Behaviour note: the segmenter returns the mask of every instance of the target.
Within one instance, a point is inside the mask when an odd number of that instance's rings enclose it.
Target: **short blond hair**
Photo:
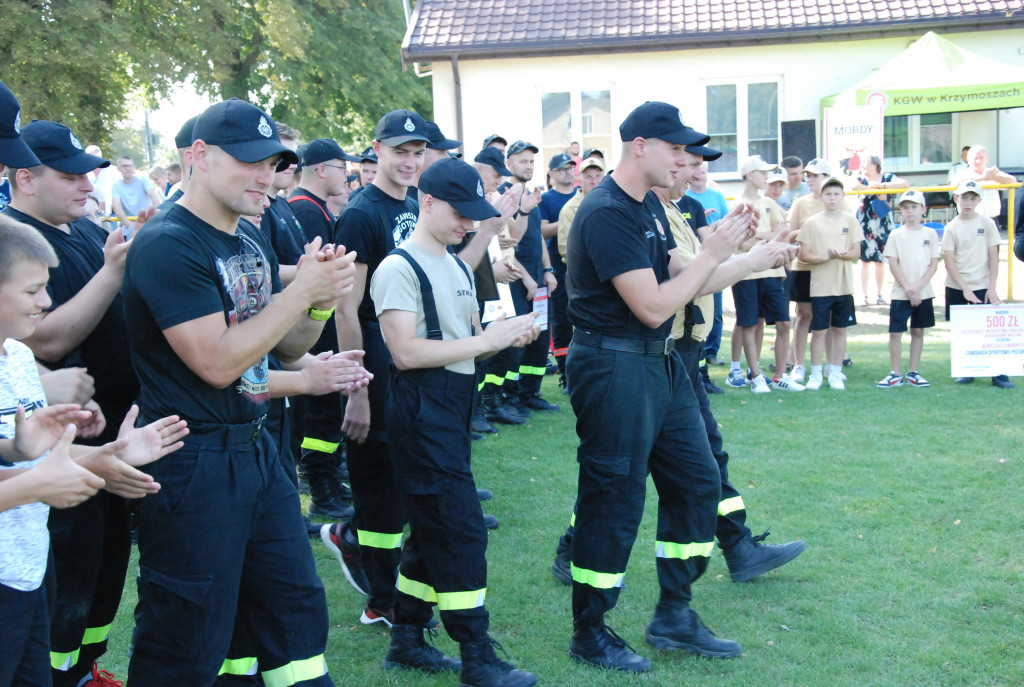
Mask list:
[[[0,284],[6,283],[15,266],[20,263],[28,261],[35,261],[43,264],[50,268],[56,268],[59,263],[57,255],[50,244],[39,231],[28,225],[14,220],[4,215],[0,215]]]

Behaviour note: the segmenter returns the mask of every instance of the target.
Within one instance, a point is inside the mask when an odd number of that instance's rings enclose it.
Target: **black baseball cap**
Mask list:
[[[279,155],[278,172],[298,162],[298,155],[281,143],[276,124],[269,114],[252,104],[235,98],[212,105],[199,115],[193,130],[193,142],[200,140],[219,147],[241,162],[254,163]]]
[[[603,160],[605,156],[601,150],[597,148],[590,148],[585,150],[581,158],[584,159],[595,157],[599,157]]]
[[[490,147],[485,147],[474,157],[474,162],[486,164],[494,168],[497,172],[503,176],[512,176],[513,174],[505,165],[505,158],[501,151],[496,148]]]
[[[7,86],[0,82],[0,163],[18,169],[38,166],[41,162],[22,138],[20,132],[20,105],[17,100]]]
[[[553,171],[557,169],[561,169],[570,165],[574,165],[574,161],[572,160],[571,156],[565,153],[557,154],[552,157],[549,163],[549,171]]]
[[[447,158],[434,163],[420,176],[418,187],[419,191],[451,204],[458,212],[470,219],[479,221],[501,215],[486,199],[481,177],[474,167],[461,160]]]
[[[21,128],[21,137],[41,163],[63,173],[78,175],[87,173],[97,168],[108,167],[110,162],[100,157],[86,153],[80,141],[68,127],[55,122],[43,120],[35,120]]]
[[[394,147],[412,141],[420,141],[430,144],[430,138],[427,133],[425,120],[415,112],[405,109],[400,109],[386,113],[378,122],[376,128],[376,140],[389,147]]]
[[[378,162],[378,158],[371,145],[362,151],[359,156],[359,162]]]
[[[360,157],[346,153],[334,139],[319,138],[311,141],[304,146],[301,158],[303,166],[312,166],[335,159],[339,159],[351,162],[361,162]]]
[[[705,161],[713,161],[719,159],[723,154],[723,152],[703,145],[686,145],[685,150],[693,154],[698,155],[703,157]]]
[[[174,139],[176,148],[180,149],[190,147],[193,141],[193,133],[195,124],[200,115],[196,115],[187,120],[178,131]]]
[[[435,150],[452,150],[457,148],[462,145],[462,141],[447,139],[441,131],[438,125],[433,122],[426,121],[425,124],[427,134],[429,138],[428,148]]]
[[[620,137],[623,142],[629,142],[639,137],[646,138],[656,138],[671,143],[685,145],[704,145],[710,141],[710,137],[693,129],[686,125],[678,108],[667,103],[656,101],[648,101],[633,110],[619,127]]]
[[[503,137],[497,134],[493,134],[488,136],[484,139],[483,146],[485,148],[489,147],[492,142],[499,141],[504,145],[507,146],[508,144],[507,140]]]
[[[535,153],[539,153],[539,149],[531,143],[522,140],[518,140],[509,147],[506,151],[506,158],[510,158],[512,156],[523,152],[527,150],[530,150]]]

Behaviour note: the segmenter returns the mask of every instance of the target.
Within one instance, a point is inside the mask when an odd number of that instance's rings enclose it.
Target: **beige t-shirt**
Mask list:
[[[692,264],[700,250],[700,244],[695,234],[680,210],[672,203],[663,203],[662,204],[668,218],[678,254],[684,265]],[[713,294],[698,296],[692,303],[693,307],[699,310],[704,323],[694,325],[691,332],[691,338],[696,341],[703,341],[710,332],[714,322],[714,307]],[[671,335],[675,340],[683,336],[685,329],[685,307],[675,314]]]
[[[954,263],[970,290],[987,289],[989,285],[988,251],[990,247],[999,245],[1000,239],[997,227],[992,219],[975,213],[975,217],[968,220],[958,215],[946,225],[941,247],[944,252],[954,251]],[[948,273],[944,285],[956,289],[960,288]]]
[[[577,192],[574,196],[567,201],[560,211],[558,220],[557,237],[557,242],[562,261],[566,263],[568,249],[567,244],[569,233],[573,220],[584,197],[583,192]]]
[[[922,225],[912,229],[905,225],[896,229],[889,235],[884,252],[884,257],[898,259],[900,268],[907,280],[912,284],[922,278],[930,266],[932,260],[939,258],[941,253],[939,242],[936,232],[932,228]],[[893,300],[909,300],[904,288],[895,280],[890,297]],[[920,298],[925,299],[934,298],[934,291],[930,282],[921,289]]]
[[[407,240],[402,246],[419,264],[429,279],[432,288],[440,326],[444,340],[455,340],[472,336],[473,317],[478,311],[474,285],[466,273],[472,275],[472,271],[459,265],[460,260],[451,254],[436,255]],[[416,336],[424,339],[428,338],[420,284],[410,263],[403,256],[389,255],[380,263],[371,280],[370,291],[378,317],[386,310],[397,310],[417,313]],[[475,359],[469,358],[444,367],[454,373],[475,374]]]
[[[787,216],[792,230],[800,230],[805,222],[811,217],[825,210],[824,202],[820,197],[812,193],[795,199]],[[805,271],[810,270],[812,266],[802,261],[798,258],[792,270],[797,271]],[[844,199],[843,211],[855,215],[855,210],[851,205],[849,197]]]
[[[787,223],[787,213],[775,200],[765,197],[760,197],[753,205],[759,211],[760,215],[755,232],[755,238],[763,240],[769,239],[775,231],[775,227],[780,223]],[[782,266],[777,268],[770,268],[757,272],[751,273],[742,279],[749,280],[771,277],[785,278],[785,270]],[[744,201],[737,199],[729,209],[734,209],[737,204]]]
[[[822,212],[804,221],[796,241],[817,255],[827,255],[830,249],[845,253],[863,240],[862,230],[854,215],[844,212],[839,220],[830,220]],[[853,261],[834,259],[821,263],[810,265],[810,297],[816,297],[851,295],[853,291]]]

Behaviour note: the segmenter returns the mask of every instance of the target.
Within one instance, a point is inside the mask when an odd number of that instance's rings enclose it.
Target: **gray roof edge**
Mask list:
[[[1024,13],[1014,13],[1010,16],[1003,12],[949,18],[903,20],[895,22],[792,28],[773,30],[746,30],[636,38],[561,39],[520,43],[513,45],[482,45],[421,48],[409,45],[410,31],[402,47],[403,63],[449,60],[453,55],[463,59],[546,57],[607,53],[648,52],[667,50],[681,50],[861,39],[923,34],[930,30],[952,33],[974,30],[1002,30],[1024,25]]]

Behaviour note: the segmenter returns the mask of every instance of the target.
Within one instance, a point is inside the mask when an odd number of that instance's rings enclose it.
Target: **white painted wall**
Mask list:
[[[677,104],[689,124],[701,131],[706,124],[705,81],[753,77],[781,78],[779,120],[819,119],[821,97],[843,91],[903,51],[914,39],[910,37],[874,39],[749,47],[567,57],[488,60],[460,60],[466,153],[473,156],[487,134],[499,133],[510,141],[522,138],[541,143],[541,93],[582,90],[611,90],[613,122],[620,122],[637,105],[647,100],[661,100]],[[1008,30],[942,34],[960,47],[986,57],[1024,68],[1024,32]],[[455,136],[454,82],[450,63],[433,63],[434,119],[451,138]],[[994,112],[961,114],[960,141],[985,143],[991,151],[999,151]],[[617,162],[618,150],[609,151],[613,164]]]

